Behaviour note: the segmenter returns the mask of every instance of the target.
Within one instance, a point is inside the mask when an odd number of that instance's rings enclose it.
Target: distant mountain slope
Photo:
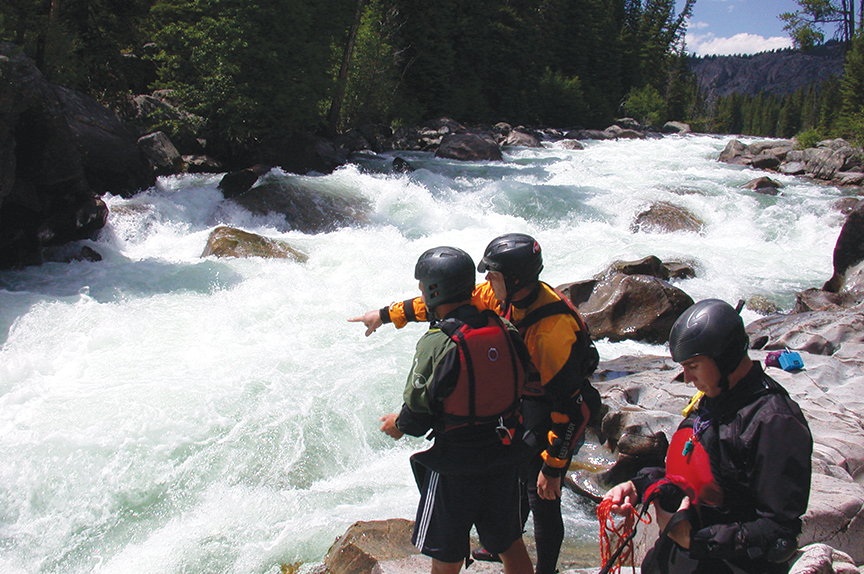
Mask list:
[[[762,53],[746,56],[724,56],[690,57],[690,69],[696,74],[699,84],[709,100],[735,93],[754,95],[762,91],[778,95],[791,93],[811,82],[820,83],[830,76],[842,76],[844,60],[842,48],[838,42],[830,42],[804,53],[793,49]]]

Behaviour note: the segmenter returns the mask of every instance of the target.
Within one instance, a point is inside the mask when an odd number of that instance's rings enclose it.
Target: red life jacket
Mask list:
[[[693,504],[701,504],[709,506],[718,506],[722,504],[723,492],[719,485],[715,482],[711,469],[709,456],[691,427],[686,427],[678,430],[673,436],[667,451],[666,462],[666,475],[664,479],[653,485],[646,492],[646,499],[664,483],[671,483],[681,488]]]
[[[460,373],[454,389],[443,401],[445,432],[461,426],[487,424],[519,416],[518,410],[525,383],[525,374],[506,327],[497,315],[490,311],[483,311],[488,323],[482,328],[474,328],[456,319],[449,319],[440,323],[438,327],[457,344],[460,356]]]

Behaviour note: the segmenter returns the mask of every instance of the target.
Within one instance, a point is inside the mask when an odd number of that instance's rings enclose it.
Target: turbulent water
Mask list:
[[[648,141],[588,142],[584,151],[510,149],[503,163],[458,163],[419,153],[401,155],[419,169],[411,174],[391,174],[392,155],[364,157],[328,176],[303,177],[272,172],[270,176],[369,202],[369,222],[329,233],[310,236],[288,230],[281,219],[257,217],[225,202],[217,187],[220,175],[161,178],[156,188],[129,199],[106,195],[112,215],[98,241],[87,243],[103,255],[102,262],[54,263],[0,274],[0,569],[5,573],[279,573],[284,565],[320,563],[333,540],[355,521],[413,516],[418,495],[408,465],[408,455],[426,444],[421,438],[393,441],[378,431],[380,415],[399,409],[404,378],[423,324],[397,331],[388,325],[367,339],[349,317],[416,294],[413,266],[421,251],[439,245],[459,246],[478,258],[491,238],[512,231],[532,233],[544,247],[544,279],[553,285],[589,278],[613,261],[647,257],[694,260],[700,276],[677,284],[694,298],[717,297],[733,302],[759,294],[788,309],[798,290],[821,285],[831,274],[831,255],[843,218],[832,206],[843,191],[773,174],[785,186],[778,197],[757,194],[738,187],[763,173],[715,161],[727,139],[693,135]],[[222,223],[287,241],[310,257],[305,264],[285,260],[200,258],[209,233]],[[567,537],[562,566],[597,562],[596,523],[589,507],[565,491]],[[634,234],[629,229],[635,215],[659,200],[685,207],[704,222],[704,233]],[[641,344],[599,342],[603,358],[666,350]]]

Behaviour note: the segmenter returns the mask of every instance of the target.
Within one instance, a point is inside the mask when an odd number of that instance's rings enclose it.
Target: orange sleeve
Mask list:
[[[383,323],[392,323],[397,328],[402,328],[410,322],[422,322],[427,321],[426,308],[420,297],[403,301],[391,303],[388,307],[380,309],[380,316]],[[475,286],[472,296],[471,303],[481,310],[488,309],[499,313],[500,303],[496,298],[489,282],[485,282]]]

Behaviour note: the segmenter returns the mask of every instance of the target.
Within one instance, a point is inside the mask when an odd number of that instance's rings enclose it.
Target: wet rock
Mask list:
[[[634,261],[616,261],[611,264],[603,274],[603,276],[611,276],[620,273],[627,275],[647,275],[665,280],[669,278],[668,269],[664,266],[662,261],[656,256],[648,256],[642,259]]]
[[[538,147],[542,147],[540,140],[537,136],[519,128],[516,128],[509,132],[505,138],[500,143],[500,145],[506,146],[540,148]]]
[[[680,231],[700,233],[704,224],[691,213],[685,209],[667,202],[658,202],[636,216],[630,227],[631,232],[670,233]]]
[[[806,171],[806,163],[799,161],[795,161],[782,164],[779,168],[780,172],[786,175],[803,175]]]
[[[584,150],[585,148],[584,144],[583,144],[577,140],[571,139],[565,139],[560,142],[559,146],[564,149],[569,150]]]
[[[443,137],[435,155],[437,157],[462,161],[503,161],[503,156],[499,147],[492,137],[480,134],[468,133],[450,134]]]
[[[346,226],[367,222],[370,207],[366,199],[340,190],[325,189],[318,186],[309,185],[302,181],[294,181],[275,179],[262,182],[245,192],[230,199],[257,215],[280,214],[285,218],[286,230],[296,230],[305,233],[318,233],[330,231]]]
[[[751,310],[761,315],[769,315],[779,313],[780,309],[776,303],[764,296],[758,295],[753,295],[746,303],[746,308]]]
[[[779,191],[784,185],[768,177],[763,176],[750,181],[742,186],[744,188],[768,195],[777,195]]]
[[[833,252],[833,276],[823,285],[823,290],[834,292],[842,291],[847,281],[846,274],[849,268],[864,260],[864,201],[860,201],[848,216],[842,228]]]
[[[753,168],[757,169],[772,170],[777,168],[781,162],[780,158],[777,157],[771,153],[767,152],[755,156],[751,159],[750,164]]]
[[[210,256],[243,258],[254,257],[289,259],[302,263],[308,260],[307,255],[292,247],[285,241],[268,238],[241,230],[224,226],[220,226],[213,230],[210,235],[201,256],[206,257]]]
[[[667,341],[672,324],[683,311],[694,303],[692,298],[680,289],[659,278],[643,275],[627,275],[620,273],[594,283],[587,300],[581,300],[584,295],[584,291],[574,299],[570,286],[563,286],[563,290],[568,294],[583,316],[594,338],[607,338],[611,341],[634,340],[662,343]]]
[[[603,130],[583,129],[576,129],[566,132],[565,137],[566,139],[581,140],[607,140],[614,139],[615,135],[609,132]]]
[[[256,150],[255,157],[260,158],[256,162],[280,167],[287,172],[301,175],[310,173],[329,174],[339,167],[347,163],[349,152],[345,148],[339,147],[327,139],[316,135],[304,132],[289,134],[276,134],[264,140]]]
[[[392,163],[392,167],[394,172],[399,173],[409,173],[414,171],[414,168],[410,165],[408,161],[400,157],[395,157]]]
[[[258,164],[248,168],[228,173],[223,177],[218,186],[226,199],[234,198],[246,192],[254,186],[259,180],[271,170],[271,166],[262,164]]]
[[[695,278],[697,275],[697,267],[695,263],[683,261],[671,261],[669,262],[664,262],[663,264],[667,271],[669,279],[684,279]]]
[[[335,137],[333,141],[336,145],[345,149],[351,152],[363,151],[372,149],[372,147],[362,132],[356,129],[352,129]]]
[[[733,140],[729,141],[719,156],[718,161],[725,163],[744,165],[749,165],[750,161],[749,157],[750,153],[749,147],[738,140]]]
[[[635,129],[629,129],[623,128],[617,125],[614,125],[607,128],[606,131],[611,137],[619,139],[644,139],[645,135],[644,133]]]
[[[105,192],[129,195],[153,185],[155,178],[151,168],[136,146],[135,138],[112,112],[84,94],[49,83],[17,46],[0,43],[0,75],[4,80],[0,85],[0,222],[0,268],[42,263],[42,248],[95,237],[107,220],[107,208],[98,196]]]
[[[460,122],[448,117],[442,117],[425,122],[422,126],[422,128],[431,129],[436,131],[442,135],[456,133],[466,129]]]

